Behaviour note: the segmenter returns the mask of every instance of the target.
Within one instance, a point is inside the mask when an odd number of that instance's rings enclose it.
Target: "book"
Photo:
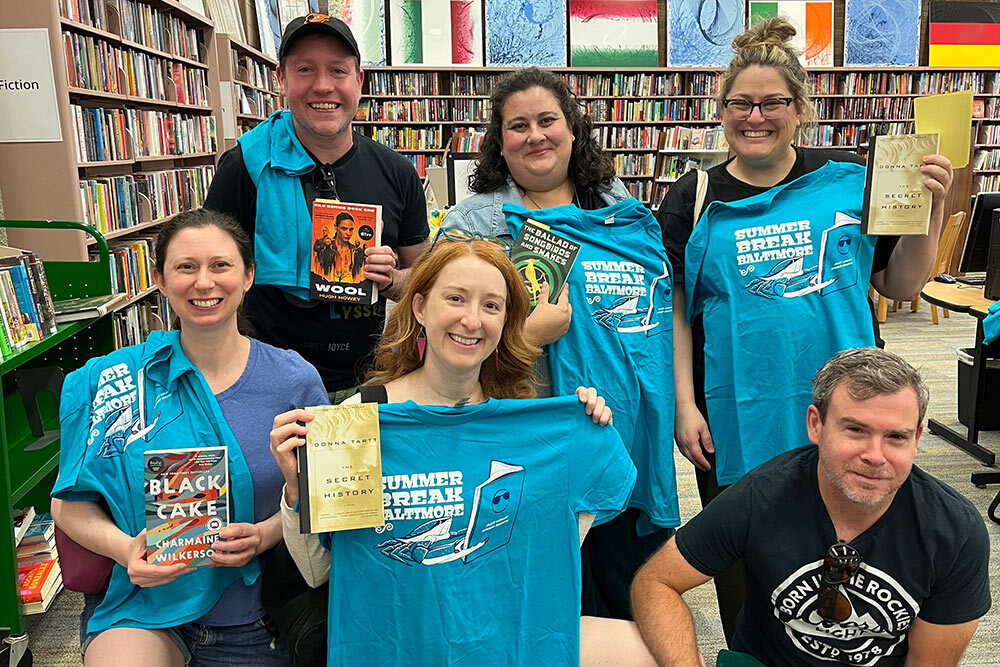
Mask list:
[[[472,511],[462,549],[465,554],[464,561],[469,562],[505,545],[509,542],[517,515],[523,487],[524,467],[493,460],[490,465],[490,472],[487,479],[476,487],[472,505]]]
[[[316,416],[309,425],[305,445],[297,449],[299,465],[300,529],[303,534],[384,526],[378,406],[375,402],[346,405],[307,407]]]
[[[219,538],[219,531],[229,524],[228,447],[181,448],[149,451],[144,453],[144,484],[147,538],[147,561],[151,564],[171,565],[181,563],[193,566],[211,563],[212,546]]]
[[[580,249],[580,245],[551,231],[549,227],[529,218],[515,239],[511,252],[511,258],[518,270],[529,292],[532,310],[537,306],[542,284],[548,283],[550,289],[548,302],[556,303],[563,286],[569,275]]]
[[[15,545],[21,544],[20,543],[32,523],[35,516],[35,511],[33,505],[25,508],[15,508],[13,511]]]
[[[19,591],[20,600],[24,604],[40,602],[45,598],[53,595],[52,591],[61,573],[57,559],[50,559],[39,563],[23,565],[18,567]]]
[[[46,542],[52,539],[54,535],[54,522],[50,513],[44,513],[35,515],[20,541],[20,545],[27,545]]]
[[[920,171],[924,155],[938,153],[939,134],[903,134],[899,135],[873,135],[870,140],[863,210],[862,232],[871,235],[927,235],[929,228],[932,196],[930,190],[922,184],[923,176]]]
[[[41,340],[44,336],[44,330],[41,326],[37,308],[29,284],[29,278],[25,264],[21,263],[20,257],[0,257],[0,271],[8,273],[14,288],[15,297],[22,314],[22,319],[29,343]]]
[[[53,302],[57,323],[63,323],[86,319],[96,318],[111,312],[116,306],[127,301],[128,297],[125,293],[117,293],[110,295],[104,295],[89,297],[77,297]]]
[[[379,245],[381,241],[382,221],[382,209],[380,205],[348,203],[327,199],[316,199],[313,205],[312,224],[312,241],[310,253],[310,298],[345,303],[372,305],[378,300],[378,290],[373,281],[364,278],[365,249]]]

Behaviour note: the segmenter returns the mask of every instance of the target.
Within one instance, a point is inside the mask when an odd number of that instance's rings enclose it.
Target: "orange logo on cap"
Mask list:
[[[316,13],[309,13],[305,18],[305,23],[320,23],[325,22],[329,20],[329,15]]]

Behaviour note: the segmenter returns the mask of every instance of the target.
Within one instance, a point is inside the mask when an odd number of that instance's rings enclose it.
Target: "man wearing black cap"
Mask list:
[[[347,397],[364,376],[384,318],[384,299],[371,306],[308,301],[308,284],[311,243],[311,209],[315,198],[336,198],[340,201],[382,205],[382,246],[366,250],[364,273],[378,285],[381,295],[393,296],[405,281],[410,266],[423,249],[427,236],[426,205],[420,181],[410,161],[351,129],[359,101],[363,79],[358,45],[349,27],[339,19],[322,14],[309,14],[288,23],[280,44],[278,77],[288,110],[278,112],[239,139],[237,146],[223,154],[204,206],[233,215],[254,239],[257,267],[256,281],[247,298],[247,312],[259,339],[279,347],[294,349],[317,367],[333,399]]]

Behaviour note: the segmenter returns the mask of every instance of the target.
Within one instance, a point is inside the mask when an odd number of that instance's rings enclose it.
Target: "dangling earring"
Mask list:
[[[417,346],[419,359],[423,361],[426,345],[426,334],[425,329],[422,324],[420,327],[420,332],[416,340],[416,344]]]

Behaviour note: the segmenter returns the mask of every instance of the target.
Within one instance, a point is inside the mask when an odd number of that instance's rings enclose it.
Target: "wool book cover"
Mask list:
[[[378,298],[378,290],[374,282],[366,278],[364,270],[365,249],[380,245],[382,226],[382,213],[380,205],[348,203],[327,199],[316,199],[313,205],[312,218],[312,242],[310,252],[310,298],[352,304],[374,304]]]
[[[214,544],[219,538],[219,531],[229,523],[228,497],[229,493],[227,447],[213,447],[173,449],[149,451],[144,453],[144,482],[147,540],[147,561],[152,564],[170,565],[180,563],[195,566],[210,563]]]
[[[549,227],[529,218],[515,240],[511,252],[511,258],[522,277],[530,295],[532,310],[537,306],[542,285],[547,283],[550,289],[549,300],[553,304],[557,302],[560,292],[568,277],[580,249],[580,245],[551,231]]]
[[[315,418],[309,423],[305,445],[297,449],[299,468],[299,498],[300,529],[304,534],[384,526],[378,406],[375,402],[345,405],[307,407]]]

